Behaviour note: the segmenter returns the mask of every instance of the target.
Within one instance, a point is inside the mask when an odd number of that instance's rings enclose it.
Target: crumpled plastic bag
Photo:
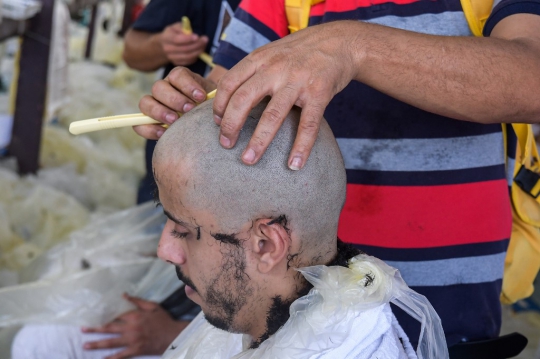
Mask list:
[[[59,167],[45,168],[38,171],[37,175],[34,179],[36,183],[40,183],[71,195],[87,208],[97,211],[111,211],[127,208],[135,205],[139,176],[122,176],[118,172],[112,171],[98,164],[91,162],[86,165],[84,173],[77,172],[75,164],[71,163],[66,164]]]
[[[157,246],[165,219],[162,213],[150,202],[115,214],[97,219],[84,228],[72,234],[69,241],[62,243],[48,251],[34,261],[20,273],[21,281],[27,283],[0,289],[0,326],[18,325],[34,323],[56,323],[86,326],[96,326],[105,324],[135,306],[121,298],[123,292],[160,302],[182,285],[176,276],[173,266],[163,262],[155,257]]]
[[[64,240],[72,231],[82,227],[87,223],[89,216],[88,210],[72,197],[52,188],[37,183],[30,177],[20,178],[15,174],[8,170],[0,168],[0,187],[4,190],[0,191],[0,269],[4,268],[12,270],[19,270],[30,262],[43,251]]]
[[[361,254],[349,260],[349,268],[337,267],[316,266],[298,269],[314,286],[322,299],[318,304],[316,300],[312,302],[323,306],[323,312],[332,313],[341,312],[353,306],[362,310],[368,310],[381,304],[390,302],[396,305],[421,323],[421,329],[417,353],[418,359],[449,358],[445,336],[439,316],[426,298],[408,287],[397,269],[390,266],[377,258],[363,254]],[[291,312],[302,313],[306,304],[299,300],[291,305]]]
[[[76,198],[89,209],[94,210],[103,207],[117,209],[123,209],[135,205],[139,182],[145,172],[143,157],[143,145],[132,149],[124,146],[117,138],[112,138],[108,141],[96,143],[86,136],[73,136],[69,134],[67,129],[59,126],[50,125],[44,127],[40,156],[40,163],[42,167],[37,176],[37,181],[41,182],[70,194]]]

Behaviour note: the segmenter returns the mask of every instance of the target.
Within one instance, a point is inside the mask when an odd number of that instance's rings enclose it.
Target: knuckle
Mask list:
[[[157,80],[152,86],[151,90],[152,94],[160,93],[159,92],[161,88],[162,90],[164,83],[164,81],[162,80]]]
[[[159,121],[162,118],[166,115],[165,111],[162,110],[162,109],[154,107],[149,111],[148,116]]]
[[[176,66],[178,67],[173,68],[167,77],[167,78],[169,81],[170,82],[174,82],[178,81],[183,77],[185,76],[187,70],[185,67],[181,66]]]
[[[186,98],[182,95],[176,91],[175,91],[168,94],[168,98],[166,100],[166,105],[168,105],[177,111],[181,111],[183,106],[186,102]]]
[[[311,133],[318,132],[319,128],[319,123],[318,121],[314,119],[310,119],[299,123],[299,129],[305,132]]]
[[[253,147],[259,149],[264,148],[266,145],[266,141],[264,140],[270,136],[270,132],[266,131],[262,131],[262,132],[252,138],[250,142],[250,147]]]
[[[249,91],[242,89],[238,89],[231,98],[230,102],[234,109],[237,109],[242,107],[245,103],[249,101],[250,95]]]
[[[229,121],[222,121],[221,126],[221,132],[225,134],[230,134],[234,133],[237,129],[237,126]]]
[[[309,87],[309,90],[311,97],[316,98],[320,98],[325,97],[328,93],[328,88],[327,84],[319,80],[315,80]]]
[[[219,82],[220,91],[228,93],[232,93],[235,89],[235,85],[232,79],[231,79],[225,74]]]
[[[139,109],[144,113],[147,108],[151,106],[150,105],[152,101],[152,97],[150,95],[146,95],[142,97],[139,102]]]
[[[272,108],[268,108],[264,111],[262,120],[272,125],[275,125],[280,123],[282,118],[282,113],[275,107],[270,107]]]

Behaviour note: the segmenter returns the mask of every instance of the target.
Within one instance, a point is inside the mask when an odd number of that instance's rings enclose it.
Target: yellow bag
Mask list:
[[[513,221],[511,237],[505,261],[501,298],[503,304],[510,304],[531,295],[534,291],[533,282],[540,268],[540,159],[534,138],[531,124],[513,124],[512,127],[518,138],[518,145],[514,173],[514,181],[511,191]],[[476,36],[482,36],[482,30],[492,10],[493,0],[460,0],[463,10],[471,31]],[[286,15],[288,19],[290,34],[308,26],[310,7],[325,0],[285,0]],[[503,124],[505,147],[507,142],[507,125]]]
[[[513,221],[511,237],[505,261],[501,298],[501,302],[505,304],[511,304],[532,294],[534,290],[533,283],[540,268],[540,160],[531,125],[523,124],[513,124],[512,127],[518,138],[518,144],[516,152],[516,161],[514,169],[514,180],[511,190],[511,194]],[[507,126],[503,125],[505,140],[507,136]]]
[[[511,189],[512,215],[512,231],[505,261],[502,288],[500,299],[503,304],[511,304],[530,296],[534,290],[533,283],[540,269],[540,160],[531,125],[527,124],[511,124],[518,140],[515,165],[513,175],[514,179]],[[491,12],[493,5],[493,0],[460,0],[463,10],[471,31],[476,36],[483,36],[483,28]],[[508,142],[508,124],[503,124],[503,130],[505,146]]]

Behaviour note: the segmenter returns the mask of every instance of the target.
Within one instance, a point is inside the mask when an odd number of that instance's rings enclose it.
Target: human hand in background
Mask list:
[[[120,359],[129,358],[140,355],[161,355],[178,334],[190,323],[187,321],[176,321],[157,303],[148,301],[125,294],[124,298],[134,304],[137,308],[123,314],[111,322],[101,327],[93,328],[82,328],[83,333],[108,333],[117,334],[117,337],[91,342],[84,343],[84,349],[89,350],[111,348],[124,348],[121,351],[104,359]]]
[[[204,52],[208,42],[208,37],[195,34],[188,34],[183,31],[182,22],[177,22],[165,28],[163,32],[159,34],[159,38],[163,51],[171,63],[178,66],[185,66],[193,64],[201,53]]]

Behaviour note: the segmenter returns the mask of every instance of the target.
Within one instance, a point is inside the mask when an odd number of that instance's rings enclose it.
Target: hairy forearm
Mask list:
[[[457,119],[485,123],[508,122],[540,122],[540,46],[533,39],[514,39],[430,36],[364,23],[350,24],[358,27],[354,44],[356,74],[355,79],[402,101],[431,112]]]
[[[160,33],[148,33],[130,29],[126,34],[123,58],[129,67],[141,71],[153,71],[167,64],[169,61],[161,46],[159,39]]]

